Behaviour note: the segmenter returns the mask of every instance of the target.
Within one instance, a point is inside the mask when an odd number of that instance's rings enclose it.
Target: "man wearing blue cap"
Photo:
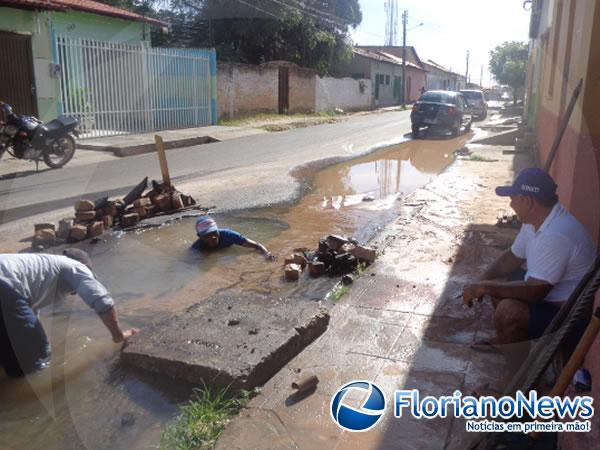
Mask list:
[[[198,250],[211,250],[220,249],[236,245],[255,249],[262,253],[267,260],[274,260],[274,256],[267,250],[265,246],[248,238],[233,230],[225,228],[219,228],[213,218],[208,215],[201,215],[196,222],[196,233],[198,238],[191,248]]]
[[[496,195],[510,197],[510,205],[523,224],[511,248],[504,253],[484,272],[479,281],[467,285],[463,292],[463,302],[471,308],[474,301],[482,300],[486,296],[490,297],[494,307],[494,324],[497,335],[495,340],[476,343],[473,347],[485,351],[502,351],[507,359],[509,376],[519,368],[529,351],[529,340],[540,337],[562,305],[568,298],[594,261],[596,252],[593,241],[583,225],[558,202],[555,182],[548,173],[538,168],[528,168],[520,172],[511,186],[496,187]],[[525,265],[526,269],[524,279],[513,281],[497,281],[509,278]]]

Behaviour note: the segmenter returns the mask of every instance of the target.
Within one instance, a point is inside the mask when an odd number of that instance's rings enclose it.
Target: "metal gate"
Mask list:
[[[78,117],[83,138],[202,126],[216,123],[216,60],[214,50],[162,48],[152,48],[144,44],[134,45],[60,37],[56,38],[58,60],[61,70],[61,98],[63,114]]]
[[[37,116],[37,105],[35,93],[35,86],[33,70],[33,63],[31,43],[31,36],[14,33],[0,32],[0,61],[4,62],[0,68],[0,100],[11,105],[16,113],[24,115],[32,115]]]

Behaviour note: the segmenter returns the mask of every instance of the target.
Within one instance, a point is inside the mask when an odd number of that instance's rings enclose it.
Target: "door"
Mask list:
[[[0,61],[2,61],[0,68],[0,100],[11,105],[16,113],[22,115],[32,115],[37,116],[37,106],[33,68],[33,62],[31,42],[31,36],[0,31]]]
[[[289,107],[289,69],[286,67],[279,67],[278,104],[278,114],[287,114]]]

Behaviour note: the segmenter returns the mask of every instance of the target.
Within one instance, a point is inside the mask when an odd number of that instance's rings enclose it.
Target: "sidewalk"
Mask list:
[[[267,133],[268,131],[252,127],[212,126],[184,129],[159,131],[150,133],[84,139],[78,142],[78,148],[84,150],[91,150],[107,152],[112,152],[115,156],[124,157],[155,151],[155,141],[154,136],[158,134],[162,137],[166,149],[186,147],[202,144],[227,140],[259,134]]]
[[[480,271],[512,242],[517,230],[495,227],[498,212],[509,211],[508,200],[495,196],[494,187],[512,180],[514,171],[531,164],[522,154],[502,154],[508,147],[478,145],[474,156],[462,157],[429,185],[417,191],[406,200],[403,214],[385,230],[378,244],[383,253],[332,310],[329,329],[269,381],[247,409],[228,425],[217,444],[217,449],[388,449],[464,449],[473,435],[466,433],[464,421],[450,418],[432,419],[394,418],[390,404],[394,390],[419,388],[422,399],[425,395],[451,395],[457,389],[467,394],[483,383],[496,381],[504,366],[500,356],[474,352],[468,346],[475,341],[492,335],[491,307],[486,304],[465,310],[460,295],[463,285]],[[384,417],[372,430],[361,433],[343,432],[331,419],[329,409],[332,396],[342,385],[353,380],[374,380],[384,391],[389,402]],[[315,393],[298,402],[293,402],[291,382],[313,373],[321,380]],[[494,161],[482,161],[480,156]]]

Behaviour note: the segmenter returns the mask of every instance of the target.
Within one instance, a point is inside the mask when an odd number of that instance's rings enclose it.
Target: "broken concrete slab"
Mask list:
[[[130,365],[194,383],[205,383],[210,386],[221,387],[230,386],[235,389],[250,389],[262,385],[276,373],[288,362],[326,330],[329,320],[329,313],[317,303],[295,298],[273,298],[256,294],[237,297],[221,294],[212,297],[201,303],[194,305],[183,312],[145,329],[131,338],[121,355],[121,361]]]
[[[475,140],[470,143],[475,144],[486,145],[503,146],[511,146],[515,144],[515,139],[521,135],[522,131],[516,128],[513,128],[508,131],[506,131],[484,138]]]

